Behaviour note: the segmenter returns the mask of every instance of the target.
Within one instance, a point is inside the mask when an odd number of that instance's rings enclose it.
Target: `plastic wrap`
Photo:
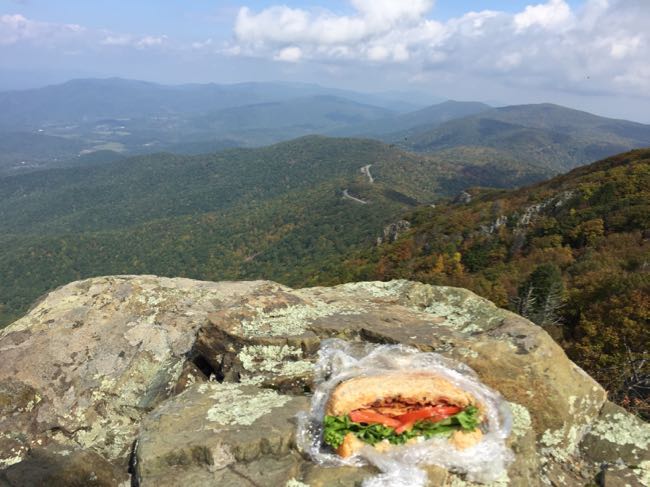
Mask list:
[[[423,353],[413,348],[400,345],[377,345],[347,342],[336,339],[322,341],[316,368],[316,386],[309,413],[304,413],[299,417],[297,439],[299,448],[316,463],[325,466],[360,466],[368,464],[376,466],[382,473],[365,481],[363,487],[400,486],[418,487],[426,485],[427,475],[420,467],[428,465],[437,465],[452,471],[466,475],[467,479],[474,482],[488,482],[500,479],[505,475],[507,467],[515,456],[505,443],[512,427],[512,418],[508,404],[500,395],[480,382],[475,372],[467,366],[434,353]],[[447,438],[434,438],[411,445],[400,445],[382,453],[368,446],[352,457],[344,459],[323,444],[323,419],[330,394],[339,383],[357,376],[379,375],[399,371],[421,371],[434,373],[445,378],[457,386],[473,395],[484,407],[485,421],[482,426],[484,436],[478,444],[464,450],[459,450],[449,445]]]

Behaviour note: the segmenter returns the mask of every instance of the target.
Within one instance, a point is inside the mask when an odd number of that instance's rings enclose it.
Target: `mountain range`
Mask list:
[[[136,155],[163,151],[184,154],[209,153],[235,147],[257,147],[312,134],[345,137],[375,138],[411,151],[426,153],[444,162],[459,160],[462,165],[519,167],[520,172],[550,175],[626,150],[650,145],[650,126],[627,121],[610,119],[554,105],[525,105],[494,108],[482,103],[451,101],[419,107],[392,97],[400,94],[371,95],[304,84],[272,83],[245,83],[234,85],[191,85],[169,86],[119,79],[88,79],[38,89],[0,93],[0,174],[11,174],[75,164],[73,160],[92,152],[102,151],[104,160],[110,160],[108,151],[124,155]]]

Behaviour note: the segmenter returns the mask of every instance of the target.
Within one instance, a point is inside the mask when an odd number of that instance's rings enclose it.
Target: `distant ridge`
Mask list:
[[[552,104],[543,104],[509,106],[483,111],[477,114],[432,126],[424,125],[383,137],[407,149],[419,152],[434,152],[461,147],[490,148],[509,154],[512,159],[539,164],[557,171],[563,171],[594,160],[632,149],[650,146],[650,125],[598,116],[589,113]]]

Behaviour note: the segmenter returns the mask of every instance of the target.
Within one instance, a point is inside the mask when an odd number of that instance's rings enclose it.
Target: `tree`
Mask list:
[[[563,305],[564,286],[561,271],[556,264],[541,264],[535,268],[528,278],[519,288],[515,303],[518,313],[541,326],[548,326],[561,324],[559,313]]]

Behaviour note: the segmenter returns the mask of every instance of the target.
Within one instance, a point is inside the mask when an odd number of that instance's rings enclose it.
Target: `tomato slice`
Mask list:
[[[404,433],[403,432],[411,430],[414,425],[416,421],[417,420],[412,420],[414,421],[403,422],[399,427],[395,428],[395,433],[400,434]]]
[[[451,406],[432,406],[428,407],[423,407],[409,412],[397,417],[398,420],[402,423],[414,422],[420,420],[433,418],[437,421],[444,419],[461,411],[461,407]]]
[[[397,419],[386,416],[371,410],[367,409],[365,410],[358,410],[354,411],[349,414],[350,418],[353,422],[372,424],[381,424],[392,428],[396,428],[400,426],[402,422]]]

